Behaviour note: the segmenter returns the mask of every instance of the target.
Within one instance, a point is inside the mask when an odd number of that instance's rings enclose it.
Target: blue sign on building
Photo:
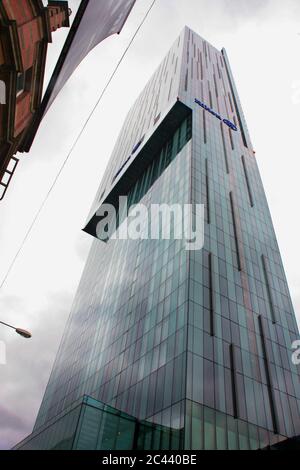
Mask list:
[[[238,131],[238,129],[236,125],[230,121],[226,119],[223,119],[221,116],[199,100],[195,98],[195,103],[196,103],[204,109],[209,112],[220,120],[222,121],[229,127],[233,130],[236,131]]]

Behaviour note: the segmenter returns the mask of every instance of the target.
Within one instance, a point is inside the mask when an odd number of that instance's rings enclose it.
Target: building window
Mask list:
[[[171,93],[172,91],[173,79],[171,79],[169,91],[168,96],[168,102],[170,99]]]
[[[274,386],[273,386],[271,373],[269,363],[270,365],[270,361],[268,355],[268,351],[266,342],[264,325],[263,323],[263,319],[261,315],[259,315],[258,319],[260,336],[263,356],[263,360],[265,368],[267,387],[272,420],[273,424],[274,433],[278,434],[278,417],[276,403],[273,390],[274,390]]]
[[[212,253],[209,253],[208,259],[209,271],[209,294],[210,314],[210,335],[213,336],[215,335],[214,316],[214,294],[213,269],[213,257]]]
[[[188,70],[187,68],[185,79],[185,91],[189,90],[188,89]]]
[[[232,388],[233,408],[234,417],[236,420],[239,416],[238,409],[237,386],[236,374],[235,359],[235,350],[234,345],[232,342],[229,347],[230,360],[231,378]]]
[[[178,62],[178,56],[176,59],[175,68],[174,74],[175,76],[177,72]]]
[[[228,95],[230,106],[232,113],[234,112],[233,105],[230,93],[228,93]]]
[[[213,75],[215,88],[216,98],[218,99],[219,94],[218,93],[218,88],[215,74]]]
[[[99,201],[101,201],[105,193],[106,189],[104,189],[101,194],[99,198]]]
[[[209,96],[209,101],[211,110],[213,107],[212,94],[210,88],[210,84],[208,81]]]
[[[159,113],[154,120],[154,125],[156,125],[156,124],[159,120],[161,116],[161,113]]]
[[[17,77],[16,96],[20,96],[23,92],[29,91],[31,87],[32,75],[32,67],[24,72],[20,73],[18,73]]]
[[[23,93],[25,89],[26,73],[18,73],[17,78],[17,82],[16,95],[18,96]]]
[[[245,158],[244,156],[241,157],[242,161],[242,164],[244,172],[245,179],[248,192],[249,199],[251,207],[254,207],[253,196],[252,197],[252,192],[250,184],[250,182],[247,169]]]
[[[276,324],[276,317],[274,304],[273,299],[270,282],[268,272],[267,260],[265,256],[263,255],[262,254],[261,258],[265,283],[267,291],[267,295],[269,304],[272,322],[274,324]]]
[[[208,161],[206,158],[205,162],[206,184],[206,198],[207,216],[207,223],[210,224],[210,197],[209,178],[209,174]]]
[[[233,130],[229,129],[229,134],[231,146],[232,150],[234,150],[234,143],[233,138],[232,131]]]
[[[201,76],[201,80],[203,80],[203,61],[202,52],[200,52],[200,64]]]
[[[6,104],[6,85],[4,81],[2,80],[0,80],[0,105],[2,104]]]
[[[206,117],[205,110],[203,110],[203,134],[204,142],[206,145],[207,141],[207,137],[206,122]]]
[[[224,131],[222,121],[220,124],[222,140],[224,154],[226,170],[226,171],[228,175],[230,173],[229,166],[227,150],[225,139]]]
[[[236,218],[235,206],[232,192],[231,191],[229,195],[230,197],[230,206],[231,210],[233,227],[235,244],[236,246],[236,250],[237,262],[238,270],[241,271],[242,269],[240,254],[239,240],[238,235],[237,225]]]

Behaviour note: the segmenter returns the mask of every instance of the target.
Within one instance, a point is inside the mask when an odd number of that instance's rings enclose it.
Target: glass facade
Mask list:
[[[130,204],[141,202],[148,207],[152,204],[205,204],[205,244],[202,250],[186,252],[184,240],[122,240],[94,241],[63,337],[32,435],[16,448],[145,449],[256,449],[272,445],[300,433],[300,371],[291,361],[291,345],[299,334],[272,222],[249,135],[225,51],[220,52],[186,27],[128,114],[88,220],[93,220],[97,209],[124,180],[131,181],[127,191],[119,195],[129,195]],[[189,109],[189,116],[179,119],[175,127],[173,110],[179,102]],[[142,163],[150,140],[156,144],[151,163]],[[140,162],[139,173],[133,172],[135,162]],[[209,110],[200,106],[194,99],[201,100]]]
[[[81,403],[72,410],[64,415],[53,424],[47,427],[23,445],[28,450],[42,450],[46,447],[55,450],[135,450],[183,449],[183,428],[170,428],[154,424],[148,421],[140,421],[135,418],[90,397],[84,396]]]

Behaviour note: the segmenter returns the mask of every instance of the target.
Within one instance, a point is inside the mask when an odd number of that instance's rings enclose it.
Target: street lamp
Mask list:
[[[31,338],[32,335],[31,334],[29,331],[19,328],[17,328],[13,326],[2,321],[0,321],[0,324],[2,324],[10,328],[14,329],[16,333],[23,337],[27,339]]]

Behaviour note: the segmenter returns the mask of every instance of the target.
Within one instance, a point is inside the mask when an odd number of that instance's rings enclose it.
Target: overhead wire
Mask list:
[[[151,4],[130,40],[119,60],[97,100],[81,128],[70,149],[59,169],[50,187],[32,221],[26,232],[24,237],[3,278],[0,285],[0,290],[3,288],[12,270],[24,247],[46,204],[58,181],[65,167],[91,119],[118,70],[126,55],[153,8],[157,0],[153,0]]]

